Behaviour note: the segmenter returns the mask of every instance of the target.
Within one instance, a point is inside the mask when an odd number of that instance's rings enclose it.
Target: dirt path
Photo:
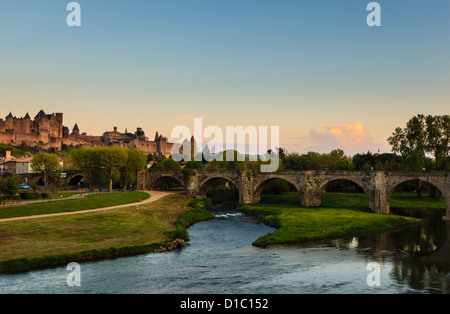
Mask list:
[[[44,199],[28,201],[21,201],[15,205],[8,205],[8,207],[22,206],[26,205],[33,204],[50,203],[55,202],[68,200],[85,198],[89,195],[96,194],[94,193],[79,193],[81,194],[76,194],[63,198],[56,198]],[[9,201],[7,202],[11,203],[14,201]]]
[[[151,196],[149,198],[143,201],[139,202],[120,205],[102,208],[86,210],[77,211],[73,212],[66,212],[50,214],[46,214],[29,216],[19,217],[0,219],[0,222],[14,221],[19,220],[32,219],[50,217],[69,215],[80,214],[92,212],[102,211],[121,208],[125,207],[141,205],[159,200],[161,198],[168,195],[173,194],[173,192],[153,191],[141,191],[147,193]]]

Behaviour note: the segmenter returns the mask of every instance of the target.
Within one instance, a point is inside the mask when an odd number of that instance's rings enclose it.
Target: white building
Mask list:
[[[6,157],[0,157],[0,175],[3,173],[8,171],[17,174],[23,174],[34,173],[37,172],[32,170],[31,163],[33,157],[29,157],[15,158],[12,156],[10,151],[6,151]],[[64,160],[60,157],[58,157],[58,161],[59,165],[62,169],[64,165]]]
[[[22,158],[19,158],[15,159],[16,164],[15,167],[15,173],[17,174],[21,174],[34,173],[34,172],[31,167],[31,160],[34,158],[30,157],[26,157]]]

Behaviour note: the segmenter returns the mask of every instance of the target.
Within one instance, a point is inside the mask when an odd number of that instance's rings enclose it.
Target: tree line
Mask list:
[[[279,170],[354,170],[367,171],[374,170],[397,171],[450,171],[450,115],[435,116],[419,114],[411,118],[404,127],[397,127],[388,140],[392,153],[373,153],[369,151],[348,157],[342,149],[336,149],[328,153],[309,152],[304,154],[293,152],[289,153],[285,148],[277,148],[276,152],[268,151],[269,155],[274,153],[279,159]],[[224,161],[215,161],[208,162],[203,158],[203,162],[197,161],[190,161],[185,164],[184,169],[219,169],[259,170],[262,162],[259,158],[257,161],[250,161],[248,157],[242,161],[238,161],[239,152],[234,151],[235,161],[226,161],[226,152],[222,152]],[[170,158],[166,159],[161,157],[150,169],[181,169],[180,165]],[[417,192],[420,196],[421,183],[417,182]],[[432,194],[441,194],[432,189]]]
[[[79,147],[71,149],[66,161],[66,169],[74,169],[83,171],[83,180],[90,185],[91,189],[102,186],[107,186],[110,192],[113,188],[113,184],[118,184],[125,190],[127,186],[136,184],[136,177],[139,170],[145,169],[147,161],[147,157],[144,152],[135,148],[131,149],[112,146],[110,147]],[[63,170],[60,165],[56,154],[50,153],[38,153],[33,158],[31,162],[31,167],[34,171],[42,174],[45,183],[51,185],[53,190],[60,185],[62,179],[60,174]]]
[[[127,186],[135,184],[137,179],[137,172],[146,168],[147,160],[147,155],[141,150],[134,148],[123,148],[115,146],[109,147],[83,147],[72,150],[69,157],[69,161],[74,169],[82,170],[84,175],[84,180],[91,185],[91,189],[95,186],[107,185],[110,192],[112,191],[114,182],[118,184],[125,190]]]

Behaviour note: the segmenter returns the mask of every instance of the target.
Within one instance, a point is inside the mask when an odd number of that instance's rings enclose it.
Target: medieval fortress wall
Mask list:
[[[126,131],[123,133],[117,131],[117,128],[100,136],[87,135],[86,133],[80,133],[77,123],[70,132],[69,128],[63,125],[63,113],[58,113],[46,114],[42,109],[32,120],[28,113],[24,117],[18,118],[10,114],[3,119],[0,118],[0,144],[11,144],[17,146],[24,144],[33,147],[39,147],[43,149],[48,149],[52,147],[60,149],[62,144],[77,146],[77,145],[94,147],[105,146],[118,146],[128,148],[137,148],[149,154],[163,155],[167,157],[170,155],[173,144],[168,142],[166,138],[156,132],[155,138],[152,142],[146,138],[144,131],[139,127],[135,133],[129,133]]]

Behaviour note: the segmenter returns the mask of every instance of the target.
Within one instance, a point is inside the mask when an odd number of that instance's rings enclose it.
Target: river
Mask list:
[[[81,264],[80,286],[68,286],[66,280],[70,272],[64,267],[42,270],[10,275],[0,275],[0,293],[50,293],[112,294],[121,293],[172,294],[176,293],[189,294],[325,294],[332,293],[348,294],[359,293],[450,293],[450,261],[449,222],[440,221],[408,228],[397,232],[357,238],[335,240],[305,245],[285,246],[274,246],[267,248],[258,248],[251,245],[256,238],[274,230],[254,218],[238,213],[216,213],[216,220],[198,223],[188,229],[191,242],[182,249],[160,253],[153,253],[116,259]]]

